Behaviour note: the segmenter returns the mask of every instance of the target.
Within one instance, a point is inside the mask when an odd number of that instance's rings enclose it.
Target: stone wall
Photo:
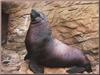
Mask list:
[[[47,14],[48,20],[52,29],[53,36],[56,38],[69,45],[80,49],[87,53],[93,57],[93,61],[98,61],[98,57],[99,39],[99,22],[98,24],[99,16],[99,12],[98,1],[65,1],[67,0],[59,1],[61,0],[55,1],[54,0],[48,1],[44,1],[38,0],[40,1],[34,1],[28,2],[30,1],[22,2],[11,2],[11,4],[8,4],[9,7],[3,10],[9,14],[9,22],[8,41],[6,46],[3,47],[6,49],[15,51],[21,55],[21,57],[23,53],[24,56],[25,54],[26,49],[25,51],[24,41],[26,34],[30,21],[30,16],[29,16],[31,9],[35,9],[38,11],[43,12],[46,16]],[[58,70],[58,72],[56,73],[62,72]],[[22,59],[20,60],[23,60],[23,56]],[[22,53],[20,53],[21,50]],[[47,71],[48,73],[48,68]]]

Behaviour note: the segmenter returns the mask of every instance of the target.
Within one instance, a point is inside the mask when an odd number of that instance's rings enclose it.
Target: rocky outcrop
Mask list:
[[[9,28],[8,35],[8,41],[7,45],[4,46],[5,49],[17,52],[21,57],[21,60],[23,60],[25,54],[26,54],[25,50],[24,41],[28,27],[30,22],[30,18],[29,14],[31,10],[31,9],[35,9],[42,12],[46,15],[47,15],[50,25],[52,29],[53,37],[54,37],[69,45],[80,49],[87,53],[89,56],[92,62],[94,71],[93,73],[97,74],[99,72],[95,72],[98,71],[95,65],[98,65],[98,60],[99,36],[99,13],[98,0],[92,1],[65,1],[67,0],[59,1],[61,0],[55,1],[54,0],[48,1],[43,1],[39,0],[41,1],[36,1],[14,2],[6,2],[6,6],[2,7],[4,8],[5,13],[9,14],[9,19],[8,26],[9,24],[8,30]],[[53,70],[49,68],[45,68],[45,72],[46,74],[48,73],[52,74],[51,73],[55,72],[55,69]],[[65,73],[65,69],[62,70],[62,68],[60,69],[56,73],[62,72],[60,73]]]

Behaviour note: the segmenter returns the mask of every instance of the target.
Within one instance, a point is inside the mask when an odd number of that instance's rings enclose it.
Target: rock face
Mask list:
[[[46,15],[47,15],[48,18],[52,28],[52,32],[54,37],[71,46],[73,46],[82,50],[87,53],[88,56],[89,54],[90,59],[92,62],[94,71],[93,73],[97,74],[98,69],[96,68],[98,64],[98,60],[99,36],[99,22],[98,24],[99,17],[99,13],[98,0],[92,1],[65,1],[67,0],[61,1],[56,1],[50,0],[52,1],[35,1],[29,2],[31,1],[20,2],[22,1],[18,2],[19,1],[4,2],[3,11],[8,14],[9,14],[8,25],[8,38],[7,45],[3,46],[5,52],[5,49],[13,51],[16,53],[16,52],[21,56],[21,60],[23,60],[25,54],[26,54],[25,50],[24,41],[28,27],[30,22],[30,18],[29,14],[32,8],[42,12]],[[50,71],[51,70],[47,68],[46,72],[45,72],[46,74],[50,73],[50,74],[54,72],[55,69]],[[60,69],[55,73],[63,72],[65,73],[64,69]],[[13,72],[16,73],[18,72]],[[93,58],[93,62],[92,60]],[[3,2],[2,3],[3,5]]]

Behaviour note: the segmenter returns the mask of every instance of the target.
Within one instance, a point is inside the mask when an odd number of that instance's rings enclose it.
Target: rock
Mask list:
[[[84,34],[83,33],[78,31],[75,29],[73,29],[71,33],[71,35],[75,36],[80,35]]]
[[[4,7],[3,7],[5,12],[9,14],[18,12],[19,11],[22,9],[26,9],[30,7],[31,7],[31,6],[30,2],[26,1],[25,2],[17,1],[3,1],[3,3]],[[25,10],[24,12],[26,12]]]
[[[27,71],[29,67],[28,68],[28,63],[24,61],[24,62],[21,63],[19,71],[21,74],[27,74]]]
[[[95,61],[94,57],[88,54],[86,55],[92,63],[93,62]]]
[[[86,34],[76,35],[75,37],[79,43],[80,42],[86,41],[90,39],[94,39],[99,37],[98,32],[93,32],[95,33],[90,33]]]
[[[68,44],[71,46],[81,50],[83,50],[82,47],[82,45],[78,43],[74,44],[70,44],[72,45]]]
[[[12,27],[9,27],[9,34],[8,32],[9,37],[13,35],[10,34],[14,34],[15,35],[16,33],[16,36],[24,36],[25,35],[29,25],[30,21],[30,17],[31,16],[27,15],[20,17],[16,17],[16,15],[12,15],[12,13],[9,17],[10,21],[9,19],[9,25]],[[24,17],[24,18],[23,19],[23,17]],[[21,27],[20,28],[20,26],[21,26]]]
[[[77,43],[77,39],[76,41],[75,38],[72,37],[72,38],[65,39],[64,42],[65,43],[71,45]]]
[[[20,64],[20,60],[19,56],[16,52],[8,50],[4,50],[6,51],[3,51],[2,55],[3,59],[2,57],[2,63],[4,64],[1,64],[5,67],[8,67],[7,69],[9,70],[9,66],[10,67],[13,67],[10,69],[14,69],[12,68],[16,69]],[[3,63],[5,61],[9,61],[7,64]],[[6,55],[6,56],[5,57],[5,55]]]
[[[28,64],[29,66],[29,61],[23,61],[20,66],[19,73],[22,74],[35,74],[30,70]]]
[[[93,49],[98,48],[99,43],[99,39],[97,38],[98,39],[94,39],[88,40],[86,41],[81,43],[83,50],[89,50]]]
[[[53,31],[52,35],[53,37],[57,37],[59,40],[63,40],[63,37],[59,35],[61,35],[61,33],[60,33],[55,29],[53,29],[52,33]]]
[[[10,66],[3,66],[1,70],[4,72],[8,72],[9,73],[13,71],[15,71],[19,69],[18,67]]]
[[[22,49],[16,53],[20,54],[18,55],[20,56],[20,60],[23,60],[25,56],[27,53],[26,49]]]
[[[14,43],[7,43],[9,44],[5,45],[5,49],[12,50],[13,52],[13,50],[18,52],[18,50],[19,52],[21,48],[21,51],[24,46],[25,48],[25,44],[23,43],[18,43],[14,42],[16,43],[12,42]]]
[[[20,74],[19,71],[12,71],[11,74]]]
[[[73,29],[77,28],[78,26],[77,22],[73,21],[74,22],[67,22],[61,26],[64,26],[68,28]]]
[[[98,22],[98,18],[91,18],[87,19],[77,20],[77,23],[80,25],[77,29],[78,31],[82,31],[84,33],[88,33],[93,32],[98,30],[98,25],[99,27]],[[83,30],[81,30],[81,29],[82,29]]]
[[[97,74],[99,74],[99,65],[96,65],[95,69],[96,69],[94,73]]]
[[[98,55],[99,51],[98,47],[97,49],[92,49],[91,51],[94,55]]]
[[[58,33],[66,33],[64,34],[69,33],[73,30],[72,29],[65,27],[62,26],[64,25],[58,27],[54,27],[60,32]]]
[[[80,26],[76,29],[78,32],[85,33],[86,32],[86,28],[82,26]]]
[[[66,74],[66,70],[63,68],[45,68],[44,73],[45,74]]]
[[[72,33],[62,33],[61,36],[65,39],[70,39],[74,37],[70,34]],[[66,42],[67,44],[67,41]],[[70,41],[70,43],[71,43],[71,42]]]
[[[28,68],[27,73],[28,74],[35,74],[30,70]]]

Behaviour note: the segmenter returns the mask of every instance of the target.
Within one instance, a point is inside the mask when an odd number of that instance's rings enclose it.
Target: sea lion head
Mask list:
[[[35,21],[35,23],[39,22],[43,20],[47,21],[47,19],[45,15],[41,12],[37,11],[33,9],[32,8],[31,15],[31,22],[34,23]]]

